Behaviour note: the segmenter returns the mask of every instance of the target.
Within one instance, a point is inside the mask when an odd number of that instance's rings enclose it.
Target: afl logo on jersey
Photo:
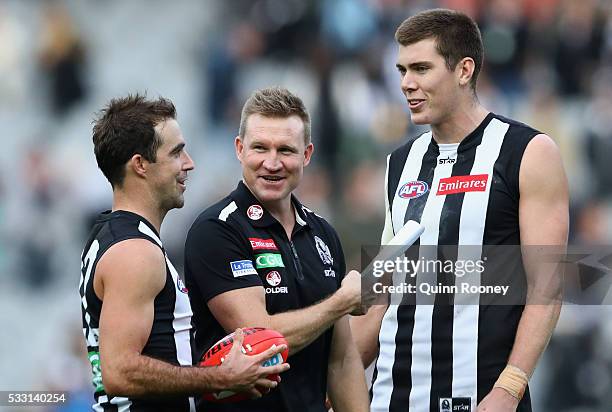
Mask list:
[[[181,278],[177,278],[177,286],[178,290],[182,292],[183,293],[188,293],[188,290],[184,284]]]
[[[278,286],[281,282],[281,276],[278,271],[270,271],[266,276],[266,280],[270,286]]]
[[[421,196],[425,194],[429,189],[428,183],[421,181],[410,181],[401,186],[397,194],[400,197],[406,199],[416,198]]]

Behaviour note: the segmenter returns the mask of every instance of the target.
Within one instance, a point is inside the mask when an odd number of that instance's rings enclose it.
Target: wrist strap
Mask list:
[[[528,375],[524,371],[517,367],[512,365],[507,365],[500,375],[493,387],[498,387],[504,389],[512,396],[520,401],[522,399],[528,383]]]

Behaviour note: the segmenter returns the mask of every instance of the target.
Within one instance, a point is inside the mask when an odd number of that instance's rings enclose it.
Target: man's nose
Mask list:
[[[195,164],[193,160],[189,154],[188,155],[187,151],[184,151],[185,161],[183,168],[185,170],[190,171],[188,170],[193,170],[195,166]]]
[[[277,152],[275,151],[270,151],[264,160],[263,165],[267,170],[274,171],[279,170],[282,166]]]
[[[402,79],[401,84],[401,88],[404,93],[408,92],[412,92],[418,89],[418,86],[414,79],[414,77],[408,74],[406,74]]]

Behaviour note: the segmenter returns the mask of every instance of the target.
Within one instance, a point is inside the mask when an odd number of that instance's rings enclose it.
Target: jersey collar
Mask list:
[[[463,152],[468,150],[475,146],[479,145],[482,140],[483,132],[486,127],[495,116],[493,112],[489,112],[480,124],[459,143],[457,149],[458,152]],[[435,148],[437,153],[440,154],[440,146],[435,140],[432,135],[431,139],[431,143]]]
[[[275,224],[280,224],[260,203],[257,199],[244,183],[243,181],[240,181],[231,196],[236,202],[239,211],[246,216],[248,221],[255,227],[268,227]],[[306,213],[303,206],[296,197],[292,193],[291,197],[291,201],[295,211],[296,217],[296,224],[303,227],[307,227],[308,226]],[[263,213],[260,218],[256,219],[249,216],[249,208],[260,209]],[[256,215],[256,213],[251,215]]]

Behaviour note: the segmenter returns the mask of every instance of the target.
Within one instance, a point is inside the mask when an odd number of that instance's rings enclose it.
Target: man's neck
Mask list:
[[[452,113],[448,118],[436,125],[431,125],[434,140],[439,144],[446,144],[459,143],[463,140],[481,124],[489,112],[476,101],[472,104],[462,105],[466,109],[459,109]]]
[[[152,201],[146,200],[147,196],[142,197],[137,194],[133,193],[129,195],[123,190],[114,190],[113,195],[113,200],[112,211],[123,210],[137,214],[143,217],[154,226],[158,233],[160,233],[162,222],[167,212],[165,211],[161,211],[158,207],[154,206]]]
[[[291,235],[296,222],[295,212],[290,198],[283,199],[283,200],[272,205],[263,204],[266,209],[284,228],[288,238],[291,239]]]

